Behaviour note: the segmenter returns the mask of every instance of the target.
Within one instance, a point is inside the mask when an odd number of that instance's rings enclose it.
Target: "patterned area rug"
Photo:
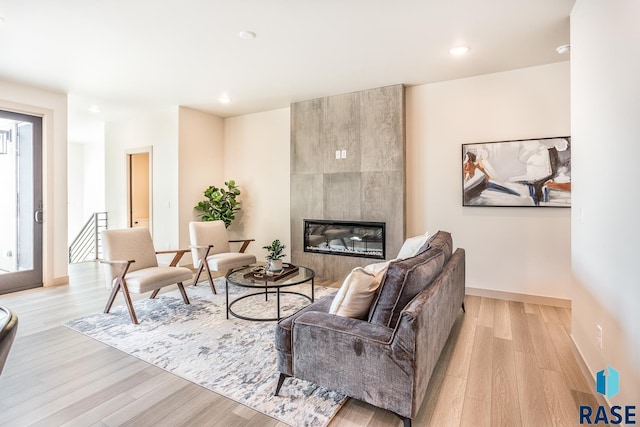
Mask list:
[[[299,379],[288,379],[278,396],[273,395],[278,379],[274,341],[275,322],[252,322],[233,318],[226,320],[224,281],[218,279],[215,284],[219,294],[213,295],[207,283],[186,287],[191,304],[186,306],[177,290],[161,294],[154,300],[146,299],[135,302],[134,306],[140,325],[133,325],[124,305],[114,307],[110,314],[96,313],[65,322],[65,326],[84,334],[265,414],[293,426],[326,426],[347,398],[343,395]],[[275,317],[275,295],[270,295],[267,303],[262,295],[245,299],[233,306],[234,312],[252,317]],[[303,297],[283,294],[281,301],[282,315],[290,314],[308,303]],[[229,297],[234,298],[246,293],[246,289],[229,285]],[[317,299],[336,290],[317,286],[315,295]],[[310,295],[310,284],[305,284],[294,290]],[[123,302],[119,295],[115,303]]]

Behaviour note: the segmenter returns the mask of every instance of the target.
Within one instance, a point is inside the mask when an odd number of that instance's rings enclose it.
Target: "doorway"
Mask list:
[[[43,213],[42,208],[42,118],[28,115],[0,110],[0,190],[0,266],[0,294],[42,286],[43,271],[42,266],[43,255],[42,250]]]
[[[128,177],[127,181],[128,207],[128,227],[143,227],[152,230],[152,200],[151,196],[152,180],[152,146],[139,149],[133,150],[127,152],[127,165]]]

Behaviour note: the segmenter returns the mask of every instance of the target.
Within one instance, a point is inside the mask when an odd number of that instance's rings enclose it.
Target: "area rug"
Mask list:
[[[161,294],[157,298],[135,301],[134,306],[140,323],[135,325],[131,323],[128,311],[124,305],[114,307],[109,314],[95,313],[65,322],[65,326],[161,368],[292,426],[326,426],[347,398],[343,395],[300,379],[287,379],[278,397],[273,395],[278,379],[274,341],[275,322],[253,322],[233,318],[226,320],[224,281],[216,280],[218,295],[213,295],[207,283],[186,287],[191,304],[186,306],[177,290]],[[275,296],[270,294],[268,302],[262,295],[245,299],[233,306],[235,312],[254,317],[275,316]],[[280,302],[283,315],[292,313],[309,302],[298,296],[283,295]],[[229,285],[229,298],[240,296],[246,289]],[[316,298],[331,293],[334,289],[316,286]],[[311,286],[307,283],[296,290],[309,295]]]

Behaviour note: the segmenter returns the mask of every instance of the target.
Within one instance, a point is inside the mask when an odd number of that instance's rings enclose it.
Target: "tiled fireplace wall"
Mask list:
[[[317,276],[333,280],[342,280],[354,267],[367,265],[373,261],[361,258],[310,253],[303,252],[303,220],[308,219],[385,222],[386,226],[386,251],[388,259],[394,258],[403,242],[405,223],[405,98],[403,85],[386,87],[299,102],[291,105],[291,254],[293,263],[310,267],[315,270]],[[346,150],[346,158],[336,159],[336,151]]]

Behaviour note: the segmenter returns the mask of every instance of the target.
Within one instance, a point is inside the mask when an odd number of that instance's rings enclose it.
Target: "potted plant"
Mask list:
[[[262,248],[267,250],[268,254],[266,258],[268,262],[268,271],[274,273],[278,273],[282,271],[282,258],[286,256],[286,255],[282,253],[286,246],[281,244],[280,240],[276,239],[271,244]]]
[[[199,202],[194,208],[195,209],[203,212],[199,215],[203,221],[209,221],[222,220],[227,228],[235,218],[235,212],[240,211],[241,202],[236,199],[241,193],[234,180],[230,180],[224,183],[227,187],[227,189],[210,186],[204,192],[205,200]]]

